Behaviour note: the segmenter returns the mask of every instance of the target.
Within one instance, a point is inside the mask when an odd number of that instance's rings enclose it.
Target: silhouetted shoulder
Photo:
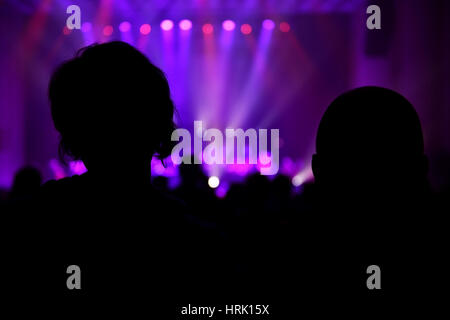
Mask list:
[[[74,176],[61,179],[57,180],[50,180],[42,185],[38,195],[39,197],[48,198],[54,198],[69,194],[75,190],[83,188],[83,180],[85,180],[83,176],[74,175]]]

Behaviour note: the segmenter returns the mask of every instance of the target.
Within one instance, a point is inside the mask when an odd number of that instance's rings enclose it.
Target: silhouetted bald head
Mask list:
[[[420,122],[416,112],[407,99],[393,91],[378,87],[362,87],[343,94],[333,101],[324,114],[320,123],[316,143],[317,154],[325,154],[329,156],[352,153],[356,152],[379,156],[393,153],[397,156],[409,156],[423,154],[423,140]]]
[[[378,87],[362,87],[343,94],[333,101],[324,114],[319,126],[316,142],[316,154],[313,158],[313,169],[317,183],[334,186],[350,185],[358,190],[373,189],[388,185],[394,189],[389,191],[397,192],[399,188],[422,182],[426,172],[426,161],[424,155],[424,145],[420,122],[417,114],[410,102],[394,91]]]

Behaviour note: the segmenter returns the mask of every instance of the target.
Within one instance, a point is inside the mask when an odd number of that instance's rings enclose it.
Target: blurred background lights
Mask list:
[[[209,187],[213,188],[214,189],[218,187],[220,183],[220,181],[218,177],[216,176],[211,176],[210,178],[209,176],[208,183]]]
[[[286,22],[281,22],[280,25],[280,31],[285,32],[289,32],[290,30],[290,25]]]
[[[213,25],[208,23],[203,25],[202,30],[204,34],[212,34],[214,30]]]
[[[223,29],[227,31],[231,31],[235,29],[235,22],[231,20],[226,20],[224,21],[223,21],[222,25]]]
[[[151,26],[148,24],[142,24],[140,28],[140,32],[141,34],[146,35],[150,33],[151,31]]]
[[[108,25],[103,28],[103,32],[104,36],[111,36],[113,32],[113,27],[110,25]]]
[[[90,32],[92,29],[92,23],[88,22],[84,22],[81,27],[81,31],[84,32]]]
[[[63,34],[67,36],[68,35],[73,31],[68,28],[66,27],[68,26],[64,26],[63,29]]]
[[[193,29],[193,22],[188,19],[183,19],[179,21],[178,26],[180,30],[187,31]],[[171,31],[175,26],[173,21],[169,19],[165,19],[161,21],[160,26],[163,31]],[[236,22],[232,20],[228,19],[222,22],[222,28],[226,31],[232,31],[236,29]],[[271,19],[266,19],[262,21],[262,28],[265,30],[274,30],[277,24]],[[125,33],[132,30],[132,24],[128,21],[123,21],[118,26],[119,32]],[[242,34],[247,35],[251,34],[253,30],[252,25],[245,23],[240,26],[240,30]],[[202,32],[208,35],[214,33],[214,27],[210,22],[202,25]],[[146,23],[141,25],[139,28],[139,32],[143,35],[148,35],[151,31],[151,25]],[[84,22],[81,27],[81,31],[84,33],[92,31],[94,25],[90,22]],[[102,32],[104,36],[111,36],[115,28],[111,25],[107,25],[103,27]],[[290,31],[291,27],[288,22],[283,21],[279,25],[279,30],[286,33]],[[68,35],[72,32],[64,26],[63,31],[63,35]]]
[[[249,35],[252,31],[252,27],[248,24],[243,24],[241,27],[241,32],[245,35]]]
[[[310,181],[313,179],[313,175],[312,170],[308,165],[308,167],[304,169],[295,175],[292,179],[292,183],[294,187],[298,187],[304,184],[305,182]]]
[[[130,31],[131,27],[131,24],[127,21],[125,21],[121,23],[120,22],[119,29],[121,32],[126,32]]]
[[[184,19],[179,22],[179,27],[181,30],[185,30],[186,31],[191,29],[192,27],[192,22],[190,20]]]
[[[273,30],[275,28],[275,24],[274,21],[270,20],[271,19],[267,19],[263,21],[262,25],[264,29],[269,30]]]
[[[173,28],[174,24],[172,20],[166,19],[167,20],[163,20],[160,25],[162,30],[167,31],[171,30]]]
[[[305,178],[300,175],[295,175],[292,179],[292,184],[296,187],[297,187],[303,184],[304,180],[304,179]]]

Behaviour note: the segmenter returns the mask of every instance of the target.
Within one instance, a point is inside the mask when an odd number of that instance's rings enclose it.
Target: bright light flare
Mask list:
[[[231,31],[235,29],[235,25],[236,26],[234,21],[230,20],[226,20],[224,21],[223,21],[222,25],[223,29],[227,31]]]
[[[218,177],[216,176],[211,176],[210,178],[209,176],[208,183],[209,187],[213,188],[214,189],[218,187],[220,183],[220,181]]]
[[[166,19],[167,20],[163,20],[160,25],[161,29],[165,31],[169,31],[173,28],[174,24],[172,20]]]
[[[179,22],[179,28],[182,30],[186,31],[191,29],[192,27],[192,22],[190,20],[184,19]]]
[[[309,181],[313,178],[313,174],[311,169],[309,166],[308,168],[303,170],[298,173],[292,178],[292,182],[293,186],[298,187],[305,183],[305,182]]]

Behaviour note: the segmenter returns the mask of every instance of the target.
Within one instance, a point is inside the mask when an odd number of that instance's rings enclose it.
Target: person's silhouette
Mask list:
[[[35,167],[28,166],[19,170],[15,175],[13,184],[11,192],[9,196],[10,199],[13,200],[27,199],[37,193],[41,184],[42,180],[41,173]]]
[[[312,160],[312,167],[318,192],[317,198],[316,227],[313,231],[322,259],[317,262],[325,266],[332,264],[335,269],[334,276],[327,277],[325,271],[318,276],[325,285],[358,299],[370,295],[367,303],[384,307],[376,298],[421,295],[427,278],[423,261],[431,262],[430,253],[432,249],[423,250],[430,242],[424,236],[430,231],[427,223],[430,212],[426,211],[427,169],[427,160],[424,154],[424,142],[419,118],[412,105],[402,96],[394,91],[378,87],[361,87],[342,94],[332,102],[324,114],[319,125],[316,142],[316,152]],[[373,264],[380,266],[383,273],[383,293],[377,295],[366,288],[366,268]],[[360,300],[361,306],[368,307]],[[382,303],[395,303],[391,300]]]
[[[174,127],[173,118],[174,110],[168,83],[162,71],[154,65],[140,52],[124,42],[110,42],[84,48],[72,59],[64,63],[54,72],[49,85],[49,96],[54,124],[61,137],[60,148],[62,155],[82,160],[88,171],[82,175],[45,183],[29,210],[32,215],[23,231],[24,246],[21,255],[27,262],[15,263],[16,273],[20,266],[28,266],[34,261],[40,261],[37,281],[31,289],[36,290],[46,299],[69,298],[58,303],[76,304],[81,311],[91,303],[108,302],[108,312],[114,313],[114,301],[125,307],[132,300],[137,311],[137,304],[147,308],[150,301],[163,305],[177,302],[176,295],[188,291],[194,296],[192,283],[210,282],[209,274],[215,271],[214,251],[205,247],[215,245],[208,231],[191,221],[184,204],[151,187],[150,161],[154,155],[162,159],[170,154],[172,145],[171,137]],[[71,292],[66,289],[67,267],[73,264],[80,266],[83,276],[82,290]],[[26,281],[14,276],[16,290],[29,290]]]
[[[426,184],[427,160],[424,154],[423,138],[419,119],[412,105],[403,97],[399,94],[387,89],[376,87],[362,87],[343,94],[333,101],[323,116],[318,129],[316,144],[316,153],[313,157],[312,164],[316,184],[321,186],[329,195],[335,195],[344,199],[349,199],[353,202],[359,200],[367,201],[371,199],[378,203],[391,196],[409,195],[422,192]]]
[[[84,162],[90,176],[111,182],[110,187],[124,183],[130,187],[150,182],[150,160],[155,154],[162,159],[170,154],[172,145],[171,136],[174,126],[173,120],[174,106],[170,97],[169,85],[162,71],[154,65],[140,52],[126,43],[117,41],[87,47],[80,50],[75,58],[61,65],[52,76],[49,87],[49,96],[51,104],[51,112],[55,126],[61,136],[61,151]]]

